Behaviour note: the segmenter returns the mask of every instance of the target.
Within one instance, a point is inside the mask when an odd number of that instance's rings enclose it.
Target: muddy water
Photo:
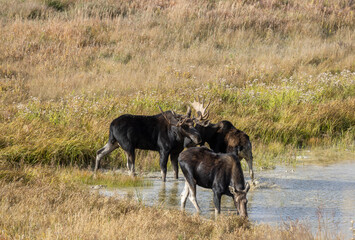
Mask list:
[[[355,161],[349,161],[324,166],[316,165],[301,165],[294,167],[277,166],[275,170],[261,171],[256,173],[258,184],[248,194],[248,208],[249,218],[256,223],[264,223],[274,225],[279,225],[290,220],[300,222],[310,226],[315,234],[319,231],[319,227],[326,228],[328,232],[341,233],[347,239],[351,239],[350,221],[355,219]],[[161,182],[159,173],[149,175],[146,179],[153,183],[151,187],[137,188],[113,189],[104,189],[100,190],[103,195],[116,195],[135,198],[147,205],[157,205],[167,208],[179,208],[180,204],[180,195],[184,187],[184,181],[182,175],[178,180],[174,180],[170,171],[166,183]],[[208,189],[199,188],[197,190],[197,200],[201,208],[203,217],[214,217],[214,206],[212,200],[212,191]],[[222,213],[227,214],[235,214],[235,209],[231,198],[224,196],[222,198]],[[186,210],[194,214],[195,210],[189,199],[187,200]],[[245,172],[248,182],[250,176]]]

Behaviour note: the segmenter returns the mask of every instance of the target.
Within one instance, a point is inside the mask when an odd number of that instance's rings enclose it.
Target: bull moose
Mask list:
[[[200,133],[194,128],[194,122],[191,116],[191,110],[189,107],[186,115],[179,115],[172,111],[163,112],[159,105],[161,113],[156,115],[146,116],[125,114],[113,120],[110,125],[109,132],[109,139],[105,146],[97,151],[96,160],[94,171],[96,173],[99,167],[100,161],[103,157],[109,154],[114,150],[120,147],[124,150],[127,158],[127,166],[131,175],[135,175],[135,149],[140,149],[158,151],[160,155],[160,165],[162,176],[162,180],[166,182],[167,164],[169,153],[171,156],[171,160],[176,179],[178,176],[178,155],[183,150],[184,138],[189,138],[195,144],[199,144],[201,141]]]
[[[234,127],[232,123],[228,121],[224,120],[214,124],[207,120],[209,114],[206,110],[210,104],[210,102],[204,107],[204,101],[202,102],[194,100],[195,101],[191,104],[198,114],[196,126],[195,127],[200,134],[202,140],[201,145],[203,145],[207,142],[213,151],[219,153],[226,153],[233,152],[238,155],[241,160],[244,159],[247,161],[249,169],[249,173],[253,182],[254,179],[253,162],[252,145],[250,141],[249,136],[244,132]],[[185,139],[185,147],[197,146],[189,139]]]
[[[197,211],[197,212],[201,212],[196,200],[196,185],[206,188],[212,189],[213,193],[213,199],[215,207],[215,215],[220,214],[221,208],[221,196],[226,195],[230,196],[234,199],[234,203],[237,209],[238,214],[244,217],[247,217],[247,200],[246,195],[250,188],[249,183],[245,184],[244,177],[240,162],[237,155],[233,153],[216,153],[204,146],[202,147],[193,147],[186,150],[179,155],[178,161],[185,178],[185,187],[181,195],[181,209],[183,210],[185,207],[187,197],[190,195],[189,199],[193,204]]]

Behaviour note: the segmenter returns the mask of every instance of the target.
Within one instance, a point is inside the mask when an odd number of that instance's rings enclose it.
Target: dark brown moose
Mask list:
[[[215,207],[215,215],[220,214],[221,208],[221,196],[226,195],[230,196],[234,199],[234,203],[237,209],[238,214],[244,217],[248,217],[247,210],[247,200],[246,195],[250,188],[249,183],[245,184],[244,176],[239,159],[234,153],[216,153],[206,147],[192,147],[181,153],[180,153],[178,161],[185,178],[185,187],[181,195],[181,209],[183,210],[185,207],[187,197],[190,195],[189,199],[193,204],[197,211],[197,212],[201,212],[196,200],[196,185],[206,188],[212,189],[213,193],[213,199]]]
[[[96,173],[99,167],[100,160],[114,150],[120,147],[125,151],[127,158],[127,166],[132,176],[135,174],[135,149],[140,149],[158,151],[160,155],[160,164],[162,176],[162,180],[166,181],[167,166],[168,156],[171,155],[171,160],[173,168],[175,172],[175,178],[178,178],[178,156],[184,147],[184,138],[189,138],[193,143],[197,144],[201,142],[200,134],[198,132],[194,127],[194,121],[190,118],[191,112],[189,107],[186,115],[179,115],[171,111],[163,112],[159,106],[161,113],[156,115],[151,116],[135,115],[125,114],[113,120],[110,125],[109,132],[109,139],[106,145],[97,151],[96,160],[94,171]]]
[[[226,153],[233,152],[238,155],[241,160],[244,159],[247,161],[249,169],[249,173],[251,177],[252,181],[254,181],[252,145],[248,135],[244,132],[235,128],[231,122],[224,120],[215,124],[210,123],[207,119],[209,114],[208,111],[206,111],[210,103],[204,106],[204,102],[200,103],[200,101],[193,100],[195,101],[191,104],[196,111],[198,116],[197,119],[197,123],[195,127],[201,135],[202,140],[201,145],[203,145],[207,142],[209,146],[214,152],[221,153]],[[185,147],[197,146],[191,140],[187,139],[185,141]]]

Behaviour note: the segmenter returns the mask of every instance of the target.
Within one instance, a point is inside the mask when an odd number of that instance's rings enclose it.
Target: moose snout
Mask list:
[[[201,143],[202,141],[201,137],[199,133],[195,134],[191,137],[191,139],[194,143],[195,144],[197,145]]]
[[[241,217],[245,218],[249,218],[248,217],[247,211],[241,213]]]
[[[248,214],[247,211],[246,206],[244,207],[240,207],[242,208],[237,209],[237,215],[238,215],[244,218],[248,218]]]
[[[198,145],[196,144],[189,138],[185,138],[184,141],[184,148],[196,147]]]

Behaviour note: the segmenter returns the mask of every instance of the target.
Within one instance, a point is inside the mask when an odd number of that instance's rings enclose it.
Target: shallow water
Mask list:
[[[333,233],[340,233],[347,239],[351,239],[350,221],[355,219],[355,161],[349,161],[324,166],[316,165],[301,165],[294,167],[279,166],[272,170],[256,172],[258,184],[248,192],[248,212],[250,220],[257,223],[264,223],[272,225],[279,225],[290,220],[297,221],[311,227],[315,235],[320,229]],[[115,195],[132,197],[148,205],[159,205],[166,208],[180,208],[180,195],[184,187],[184,181],[180,171],[179,181],[172,178],[172,171],[168,175],[167,182],[163,183],[160,178],[160,173],[151,174],[146,178],[153,183],[151,187],[112,189],[101,189],[100,193],[111,196]],[[214,206],[212,200],[212,190],[198,187],[197,192],[197,201],[202,211],[201,215],[210,218],[214,216]],[[231,197],[222,196],[222,213],[236,214]],[[194,214],[195,210],[191,203],[187,199],[186,210]],[[246,180],[250,181],[249,174],[245,171]]]

